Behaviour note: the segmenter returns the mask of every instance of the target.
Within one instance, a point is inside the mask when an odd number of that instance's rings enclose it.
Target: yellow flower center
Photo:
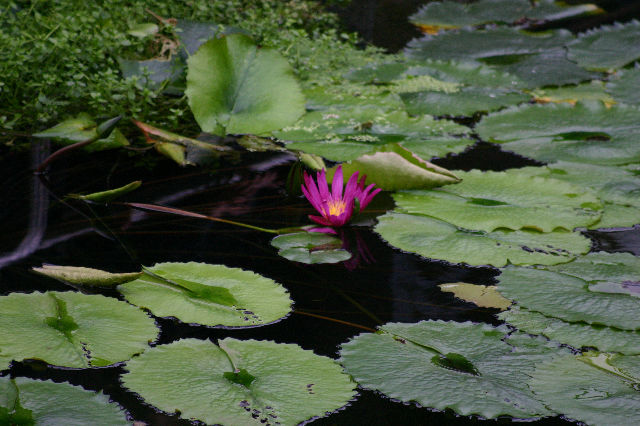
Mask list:
[[[345,202],[341,200],[333,200],[328,202],[329,212],[329,216],[338,216],[345,212],[346,206]]]

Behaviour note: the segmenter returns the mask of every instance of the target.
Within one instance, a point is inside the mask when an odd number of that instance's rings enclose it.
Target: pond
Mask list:
[[[612,410],[622,418],[638,406],[640,337],[637,319],[640,230],[637,220],[638,192],[637,105],[625,105],[629,95],[578,81],[639,76],[630,59],[606,71],[590,69],[587,57],[582,71],[553,57],[574,41],[568,33],[554,33],[561,45],[530,47],[540,40],[522,39],[528,53],[502,52],[468,66],[457,62],[455,55],[429,38],[410,44],[410,57],[348,71],[344,90],[372,90],[342,97],[340,82],[334,92],[305,87],[308,111],[295,126],[242,131],[244,123],[218,120],[199,141],[228,144],[235,152],[209,156],[205,165],[182,167],[156,152],[139,147],[88,153],[77,150],[56,159],[45,173],[33,172],[57,147],[46,137],[0,148],[0,219],[0,303],[24,293],[51,292],[47,303],[32,299],[22,305],[1,304],[2,327],[15,329],[0,338],[0,377],[17,379],[0,383],[0,423],[30,424],[31,410],[20,423],[22,395],[29,395],[20,378],[65,382],[104,394],[127,412],[127,421],[158,425],[214,423],[196,410],[221,405],[220,423],[238,424],[214,395],[189,396],[209,386],[210,360],[220,356],[233,367],[216,376],[227,394],[247,391],[255,381],[281,380],[241,401],[238,406],[263,424],[293,424],[310,417],[314,424],[469,424],[527,421],[543,425],[568,424],[576,420],[605,425]],[[324,167],[359,165],[384,189],[352,222],[331,236],[315,233],[324,242],[305,246],[301,257],[285,256],[271,233],[183,214],[187,212],[272,230],[308,226],[313,209],[299,189],[302,166],[311,169],[318,156],[325,157]],[[50,330],[66,338],[85,327],[104,332],[103,353],[84,341],[75,356],[93,368],[79,368],[72,362],[56,364],[17,355],[48,339]],[[81,266],[116,273],[145,272],[132,282],[109,288],[56,280],[33,271],[43,265]],[[211,307],[243,316],[249,327],[205,325],[196,312]],[[165,295],[140,302],[133,282],[187,295],[189,310],[177,299],[157,304]],[[108,203],[83,201],[69,194],[93,194],[140,180],[142,185]],[[296,415],[316,392],[334,401],[291,422],[278,403]],[[435,170],[437,180],[452,171],[463,180],[434,191],[423,180]],[[273,149],[272,139],[250,142],[224,134],[265,133],[287,143]],[[450,293],[443,284],[474,284],[483,297]],[[256,48],[244,35],[225,34],[236,50]],[[237,277],[248,286],[261,286],[250,299],[228,282]],[[196,121],[205,129],[207,110],[191,104]],[[304,263],[295,259],[325,259],[325,253],[344,257],[330,263]],[[183,211],[161,212],[127,203],[172,207]],[[299,401],[282,396],[305,382]],[[43,319],[36,327],[10,319],[31,317]],[[137,124],[147,137],[171,138]],[[383,156],[385,172],[365,157]],[[628,405],[617,411],[611,396],[619,395]],[[419,57],[428,49],[443,56],[442,60]],[[93,306],[82,294],[107,296]],[[174,349],[171,364],[153,364]],[[494,47],[471,45],[468,56]],[[118,359],[115,346],[134,348]],[[434,148],[419,143],[434,140],[447,146]],[[217,55],[215,43],[207,43],[208,55]],[[574,376],[592,380],[588,384],[571,381]],[[188,262],[225,266],[217,270]],[[547,79],[559,78],[557,93]],[[369,99],[382,109],[362,107]],[[393,110],[402,104],[412,116]],[[282,97],[291,95],[282,79]],[[341,373],[332,374],[343,366],[353,379]],[[282,345],[260,346],[265,339]],[[405,171],[420,167],[417,177]],[[563,22],[564,28],[585,21]],[[51,339],[45,350],[56,351]]]

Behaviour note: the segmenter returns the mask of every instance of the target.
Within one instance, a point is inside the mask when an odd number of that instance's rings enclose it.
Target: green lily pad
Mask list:
[[[412,93],[402,93],[401,97],[405,104],[409,114],[422,114],[458,116],[470,116],[477,112],[494,111],[507,106],[520,104],[529,100],[530,96],[521,93],[493,88],[466,87],[454,93],[447,93],[431,91],[424,91]]]
[[[624,24],[616,23],[610,26],[604,26],[580,34],[576,40],[568,45],[568,55],[569,59],[576,62],[579,66],[589,69],[600,71],[607,71],[620,68],[640,58],[640,46],[637,41],[640,36],[640,22],[634,20]]]
[[[377,108],[351,108],[308,112],[296,125],[272,133],[280,140],[295,141],[288,144],[288,148],[319,155],[334,161],[347,161],[375,151],[382,145],[400,142],[424,142],[438,136],[453,135],[463,135],[469,133],[470,129],[447,120],[436,120],[429,116],[410,117],[403,111],[388,112]],[[437,143],[432,143],[434,155],[444,155],[446,150]],[[464,140],[457,148],[462,150],[470,141]]]
[[[594,252],[577,258],[571,262],[563,265],[549,266],[544,268],[549,270],[574,276],[584,280],[592,284],[596,284],[601,282],[614,283],[635,283],[640,285],[640,258],[628,253],[618,253]],[[640,294],[640,286],[638,290]]]
[[[591,101],[598,101],[602,102],[606,105],[612,105],[617,102],[605,91],[604,81],[595,80],[584,84],[570,86],[554,87],[534,90],[532,93],[537,103],[546,103],[550,102],[557,103],[565,103],[574,104],[578,102]]]
[[[131,425],[125,414],[118,405],[110,402],[108,397],[103,394],[85,390],[78,386],[74,386],[67,383],[55,383],[51,381],[42,381],[19,377],[12,379],[8,377],[0,377],[0,423],[11,425],[80,425],[88,424],[119,425]]]
[[[597,11],[597,6],[589,4],[572,6],[568,6],[554,0],[542,0],[532,3],[527,0],[480,0],[475,2],[463,4],[450,1],[434,2],[425,5],[408,19],[416,26],[424,26],[447,29],[457,28],[467,26],[476,26],[490,23],[509,24],[517,21],[522,23],[559,20]]]
[[[189,99],[189,104],[196,120],[204,131],[220,135],[231,133],[250,133],[259,134],[284,127],[293,123],[304,113],[304,97],[285,58],[271,48],[258,48],[250,38],[241,34],[233,34],[206,42],[188,59],[187,88],[185,92]]]
[[[342,167],[344,179],[348,179],[353,174],[358,172],[362,175],[366,175],[369,181],[386,190],[392,190],[416,188],[430,188],[459,182],[459,178],[448,170],[424,160],[402,146],[392,144],[381,148],[375,153],[368,155],[364,155],[352,161],[342,163]],[[337,166],[327,170],[327,179],[332,180]]]
[[[640,109],[632,106],[618,105],[608,108],[597,102],[578,103],[575,107],[561,104],[529,105],[514,107],[484,117],[476,127],[479,136],[484,140],[503,144],[503,149],[543,161],[571,161],[605,165],[614,165],[627,164],[640,161],[640,146],[636,143],[640,133]]]
[[[340,239],[326,234],[315,232],[300,232],[277,236],[271,241],[271,245],[279,249],[278,254],[287,259],[298,262],[309,264],[336,263],[348,260],[353,255],[342,248],[343,243]]]
[[[609,228],[632,227],[640,223],[640,210],[634,206],[628,206],[617,204],[606,203],[600,221],[590,226],[589,229],[605,229]]]
[[[453,60],[444,61],[427,58],[427,59],[419,61],[419,65],[413,65],[406,71],[406,75],[413,76],[427,75],[442,81],[466,86],[509,89],[513,90],[523,87],[523,82],[516,76],[480,63],[467,62],[463,59],[459,61]]]
[[[628,425],[640,423],[640,394],[638,390],[638,377],[633,380],[625,379],[613,373],[609,369],[622,371],[627,370],[629,365],[640,363],[640,356],[627,356],[609,357],[606,369],[595,366],[585,357],[567,355],[537,366],[530,383],[531,389],[543,399],[548,406],[570,418],[585,422],[590,425]]]
[[[620,329],[609,327],[595,326],[588,324],[567,322],[557,318],[549,317],[534,311],[514,307],[498,315],[498,317],[516,328],[528,334],[542,335],[560,343],[569,345],[577,349],[586,348],[595,348],[600,351],[617,352],[629,355],[635,355],[640,354],[640,332]]]
[[[403,103],[397,93],[391,91],[389,86],[367,85],[349,82],[343,82],[340,84],[336,84],[325,86],[315,86],[305,89],[303,92],[307,99],[306,108],[311,111],[317,111],[359,107],[366,108],[379,108],[390,111],[403,109]]]
[[[621,70],[616,72],[615,76],[612,77],[606,85],[606,91],[618,102],[637,106],[640,105],[640,98],[636,94],[636,90],[640,85],[640,67],[636,65],[634,68]]]
[[[255,425],[270,424],[295,425],[316,416],[323,416],[347,404],[354,396],[355,385],[334,361],[328,358],[316,355],[293,344],[280,344],[268,341],[242,340],[227,338],[218,341],[218,346],[208,341],[186,339],[153,348],[126,364],[128,372],[121,377],[124,386],[144,398],[146,402],[170,413],[179,411],[181,418],[201,421],[210,424]]]
[[[103,287],[112,287],[135,279],[141,276],[143,272],[123,273],[112,273],[105,271],[91,268],[68,266],[48,265],[46,264],[41,267],[35,267],[31,269],[35,272],[64,282],[67,282],[76,285],[81,285]]]
[[[428,191],[407,191],[393,194],[398,210],[406,213],[430,216],[463,228],[490,232],[502,228],[516,230],[524,228],[547,232],[559,229],[572,230],[577,227],[585,227],[599,220],[601,204],[597,197],[584,188],[565,182],[553,179],[534,177],[515,169],[504,172],[483,172],[476,170],[468,172],[456,172],[463,182],[440,189]]]
[[[640,324],[637,319],[637,313],[640,308],[640,299],[624,294],[591,291],[587,282],[579,278],[569,275],[548,271],[523,268],[509,267],[504,270],[499,278],[498,290],[504,296],[514,301],[521,307],[570,322],[584,322],[589,324],[602,325],[628,330],[640,330]]]
[[[142,183],[141,181],[135,181],[128,184],[118,188],[84,195],[72,194],[68,195],[72,198],[96,202],[101,203],[108,203],[114,199],[120,196],[128,193],[140,187]]]
[[[467,302],[473,303],[480,307],[489,308],[494,308],[504,310],[508,308],[512,302],[501,295],[497,290],[497,286],[491,286],[479,285],[461,282],[441,284],[439,284],[441,291],[453,293],[456,298],[461,299]]]
[[[498,27],[485,30],[462,29],[437,35],[428,35],[420,39],[411,40],[404,53],[411,59],[422,60],[428,59],[469,61],[511,55],[518,55],[531,54],[546,51],[550,49],[563,46],[575,38],[568,30],[559,30],[546,32],[530,33],[513,28]]]
[[[390,244],[402,250],[412,252],[428,258],[444,260],[453,263],[465,263],[471,265],[492,265],[501,268],[509,263],[519,265],[532,265],[536,264],[549,265],[568,262],[577,255],[588,252],[590,247],[590,241],[579,233],[561,232],[542,233],[522,230],[518,231],[497,230],[492,232],[465,230],[445,222],[428,217],[391,212],[378,218],[379,223],[374,230]]]
[[[100,295],[87,295],[71,292],[46,292],[29,294],[15,293],[0,297],[0,311],[4,313],[0,318],[0,346],[3,356],[20,361],[26,359],[38,359],[52,365],[75,368],[98,367],[114,364],[128,359],[132,356],[145,350],[150,342],[156,339],[159,331],[152,320],[141,310],[122,301]]]
[[[118,289],[130,303],[149,309],[155,315],[161,317],[174,317],[186,323],[195,323],[212,326],[248,327],[266,324],[277,321],[289,314],[292,302],[284,288],[272,280],[249,271],[218,265],[190,262],[188,263],[161,263],[149,268],[144,269],[145,274],[138,279],[119,286]]]
[[[415,324],[389,323],[381,326],[379,334],[365,333],[342,345],[340,361],[361,387],[377,390],[392,398],[407,402],[415,402],[424,406],[440,410],[451,409],[461,415],[479,415],[489,419],[505,415],[523,418],[553,415],[528,388],[526,382],[536,364],[553,357],[559,351],[542,340],[520,336],[512,339],[518,341],[517,346],[504,336],[509,330],[505,327],[493,327],[487,324],[462,323],[438,321],[423,321]]]
[[[344,74],[344,78],[355,82],[379,84],[391,83],[393,81],[402,78],[409,67],[407,63],[400,61],[394,62],[376,63],[368,64],[359,68],[351,70]]]

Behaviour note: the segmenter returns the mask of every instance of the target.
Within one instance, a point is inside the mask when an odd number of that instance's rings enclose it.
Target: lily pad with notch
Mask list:
[[[388,397],[406,402],[414,402],[423,406],[439,410],[450,409],[461,415],[478,415],[489,419],[507,415],[520,418],[534,418],[553,414],[527,386],[526,381],[538,363],[551,359],[562,352],[544,339],[519,335],[507,337],[508,328],[466,322],[422,321],[414,324],[390,323],[381,326],[378,333],[363,333],[341,346],[340,361],[361,387],[382,392]]]
[[[114,364],[128,359],[146,349],[149,343],[157,338],[159,331],[154,322],[148,315],[138,308],[116,299],[99,295],[88,295],[72,292],[47,292],[30,294],[16,293],[0,297],[0,310],[3,314],[0,318],[0,345],[3,357],[19,361],[30,359],[41,360],[51,365],[75,368],[100,367]]]
[[[128,372],[122,376],[122,384],[130,390],[137,393],[148,403],[168,413],[179,412],[182,418],[212,424],[255,425],[267,424],[296,425],[313,417],[321,417],[344,406],[355,396],[355,385],[334,361],[292,344],[281,344],[269,341],[241,340],[227,338],[218,341],[218,346],[206,340],[185,339],[148,350],[141,356],[127,363]]]
[[[106,424],[115,426],[132,424],[126,419],[126,413],[116,404],[109,401],[109,397],[103,394],[85,390],[78,386],[74,386],[66,382],[58,383],[51,381],[42,381],[21,377],[0,377],[0,423],[10,425],[63,425]]]
[[[263,325],[277,321],[288,315],[291,310],[292,302],[286,290],[275,281],[250,271],[218,265],[192,262],[186,263],[160,263],[148,268],[143,269],[144,275],[138,279],[119,286],[118,289],[130,303],[148,309],[155,315],[161,317],[174,317],[185,323],[195,323],[210,326],[239,327],[249,327]]]
[[[340,239],[323,233],[313,232],[300,232],[277,236],[271,241],[271,245],[278,249],[278,254],[286,259],[302,263],[311,264],[336,263],[348,260],[352,257],[351,253],[343,249],[343,244]]]

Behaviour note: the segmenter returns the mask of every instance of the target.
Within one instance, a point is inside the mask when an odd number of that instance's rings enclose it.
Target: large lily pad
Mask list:
[[[285,58],[276,51],[268,48],[258,48],[249,37],[241,34],[234,34],[205,42],[188,61],[187,88],[185,92],[189,99],[189,104],[196,120],[204,131],[220,135],[231,133],[251,133],[258,134],[284,127],[296,121],[304,112],[304,97]]]
[[[590,241],[579,233],[561,232],[541,233],[530,231],[509,231],[499,230],[488,232],[465,230],[445,222],[424,216],[413,215],[390,212],[378,218],[379,222],[375,229],[389,244],[403,250],[415,253],[428,258],[445,260],[454,263],[466,263],[472,265],[490,265],[501,267],[509,263],[520,265],[532,265],[536,264],[549,265],[568,262],[578,254],[589,252]]]
[[[606,85],[606,91],[618,102],[633,105],[640,105],[640,97],[638,97],[636,91],[640,84],[640,68],[637,64],[635,68],[621,70],[616,73]]]
[[[628,330],[640,330],[640,323],[637,319],[637,313],[640,308],[640,298],[634,297],[625,294],[591,291],[587,282],[574,276],[548,271],[523,268],[509,267],[504,270],[499,278],[498,290],[504,296],[515,301],[518,305],[530,310],[571,322],[581,321],[589,324],[602,325]]]
[[[20,377],[13,379],[6,377],[0,377],[0,424],[9,425],[83,425],[87,424],[120,425],[129,425],[125,414],[118,405],[111,403],[106,395],[85,390],[78,386],[74,386],[67,383],[55,383],[51,381],[41,381]]]
[[[487,324],[481,324],[434,321],[424,321],[414,324],[390,323],[380,327],[381,332],[376,334],[365,333],[342,345],[341,360],[346,370],[363,387],[377,390],[392,398],[407,402],[416,402],[424,406],[441,410],[449,408],[462,415],[474,414],[489,418],[507,415],[522,418],[538,417],[552,414],[529,389],[526,382],[538,362],[552,358],[556,351],[552,345],[547,345],[542,340],[518,336],[521,345],[512,346],[509,339],[505,339],[506,327],[493,327]]]
[[[284,317],[290,312],[292,303],[286,290],[280,285],[272,280],[250,271],[218,265],[191,262],[187,263],[161,263],[146,269],[142,277],[117,287],[130,303],[149,309],[154,315],[162,317],[175,317],[186,323],[195,323],[212,326],[225,326],[242,327],[262,325],[274,322]]]
[[[588,69],[604,71],[620,68],[640,58],[640,46],[637,41],[640,36],[640,22],[634,20],[625,24],[616,23],[610,26],[603,26],[579,35],[575,42],[568,44],[568,55],[571,60]]]
[[[595,348],[601,351],[618,352],[629,355],[640,354],[640,332],[620,329],[609,327],[595,326],[579,322],[575,323],[566,322],[560,319],[547,316],[527,309],[512,308],[500,314],[499,318],[520,330],[526,333],[544,336],[555,341],[572,346],[577,349],[588,348]]]
[[[0,346],[3,356],[20,361],[26,359],[37,359],[53,365],[76,368],[97,367],[109,365],[126,360],[148,347],[148,343],[156,339],[159,332],[154,323],[143,311],[122,301],[100,295],[88,295],[72,292],[49,292],[28,294],[16,293],[0,297],[0,311],[4,313],[0,317]]]
[[[491,23],[509,24],[517,21],[522,24],[534,21],[550,21],[573,17],[599,10],[596,6],[590,4],[571,6],[555,2],[555,0],[540,0],[534,3],[527,0],[480,0],[475,2],[463,4],[451,1],[434,2],[425,5],[416,13],[409,18],[414,25],[425,26],[435,29],[441,28],[446,29],[457,28],[465,26],[474,26]]]
[[[575,38],[568,30],[558,30],[550,32],[536,33],[530,33],[511,28],[500,27],[484,30],[463,29],[433,36],[428,35],[420,39],[411,40],[405,52],[408,58],[422,60],[426,59],[455,60],[466,61],[493,58],[502,56],[532,54],[563,46]]]
[[[627,164],[640,161],[640,146],[636,143],[640,133],[640,108],[620,104],[609,108],[598,102],[579,103],[574,107],[562,104],[532,105],[513,107],[484,117],[475,128],[482,139],[503,144],[504,149],[539,160],[552,162],[562,160],[607,165]]]
[[[202,421],[208,424],[256,425],[265,424],[295,425],[315,416],[322,416],[343,406],[354,397],[354,384],[335,362],[328,358],[316,355],[295,345],[253,340],[244,341],[228,338],[218,341],[218,346],[208,341],[186,339],[151,349],[139,357],[127,363],[128,372],[121,377],[124,386],[142,396],[146,402],[170,413],[179,411],[182,418]]]
[[[298,262],[309,264],[334,263],[345,261],[351,258],[352,254],[342,248],[343,244],[340,239],[326,234],[315,232],[300,232],[298,233],[285,234],[278,236],[271,241],[271,245],[279,249],[278,254],[287,259]]]
[[[550,232],[557,229],[572,230],[577,227],[585,227],[597,221],[600,215],[598,210],[602,207],[597,197],[584,188],[554,179],[546,179],[523,174],[516,170],[504,172],[483,172],[476,170],[468,172],[456,172],[463,182],[440,189],[428,191],[409,191],[396,193],[394,197],[398,210],[408,213],[430,216],[463,228],[490,232],[500,228],[516,230],[524,228],[533,229],[543,232]]]
[[[601,359],[605,357],[603,368],[596,364],[587,357],[578,357],[568,355],[538,365],[529,384],[534,392],[544,399],[545,403],[553,409],[564,414],[568,417],[593,425],[628,425],[640,423],[640,393],[637,389],[640,378],[636,375],[633,379],[628,376],[629,367],[640,363],[640,356],[613,356],[601,355]]]

